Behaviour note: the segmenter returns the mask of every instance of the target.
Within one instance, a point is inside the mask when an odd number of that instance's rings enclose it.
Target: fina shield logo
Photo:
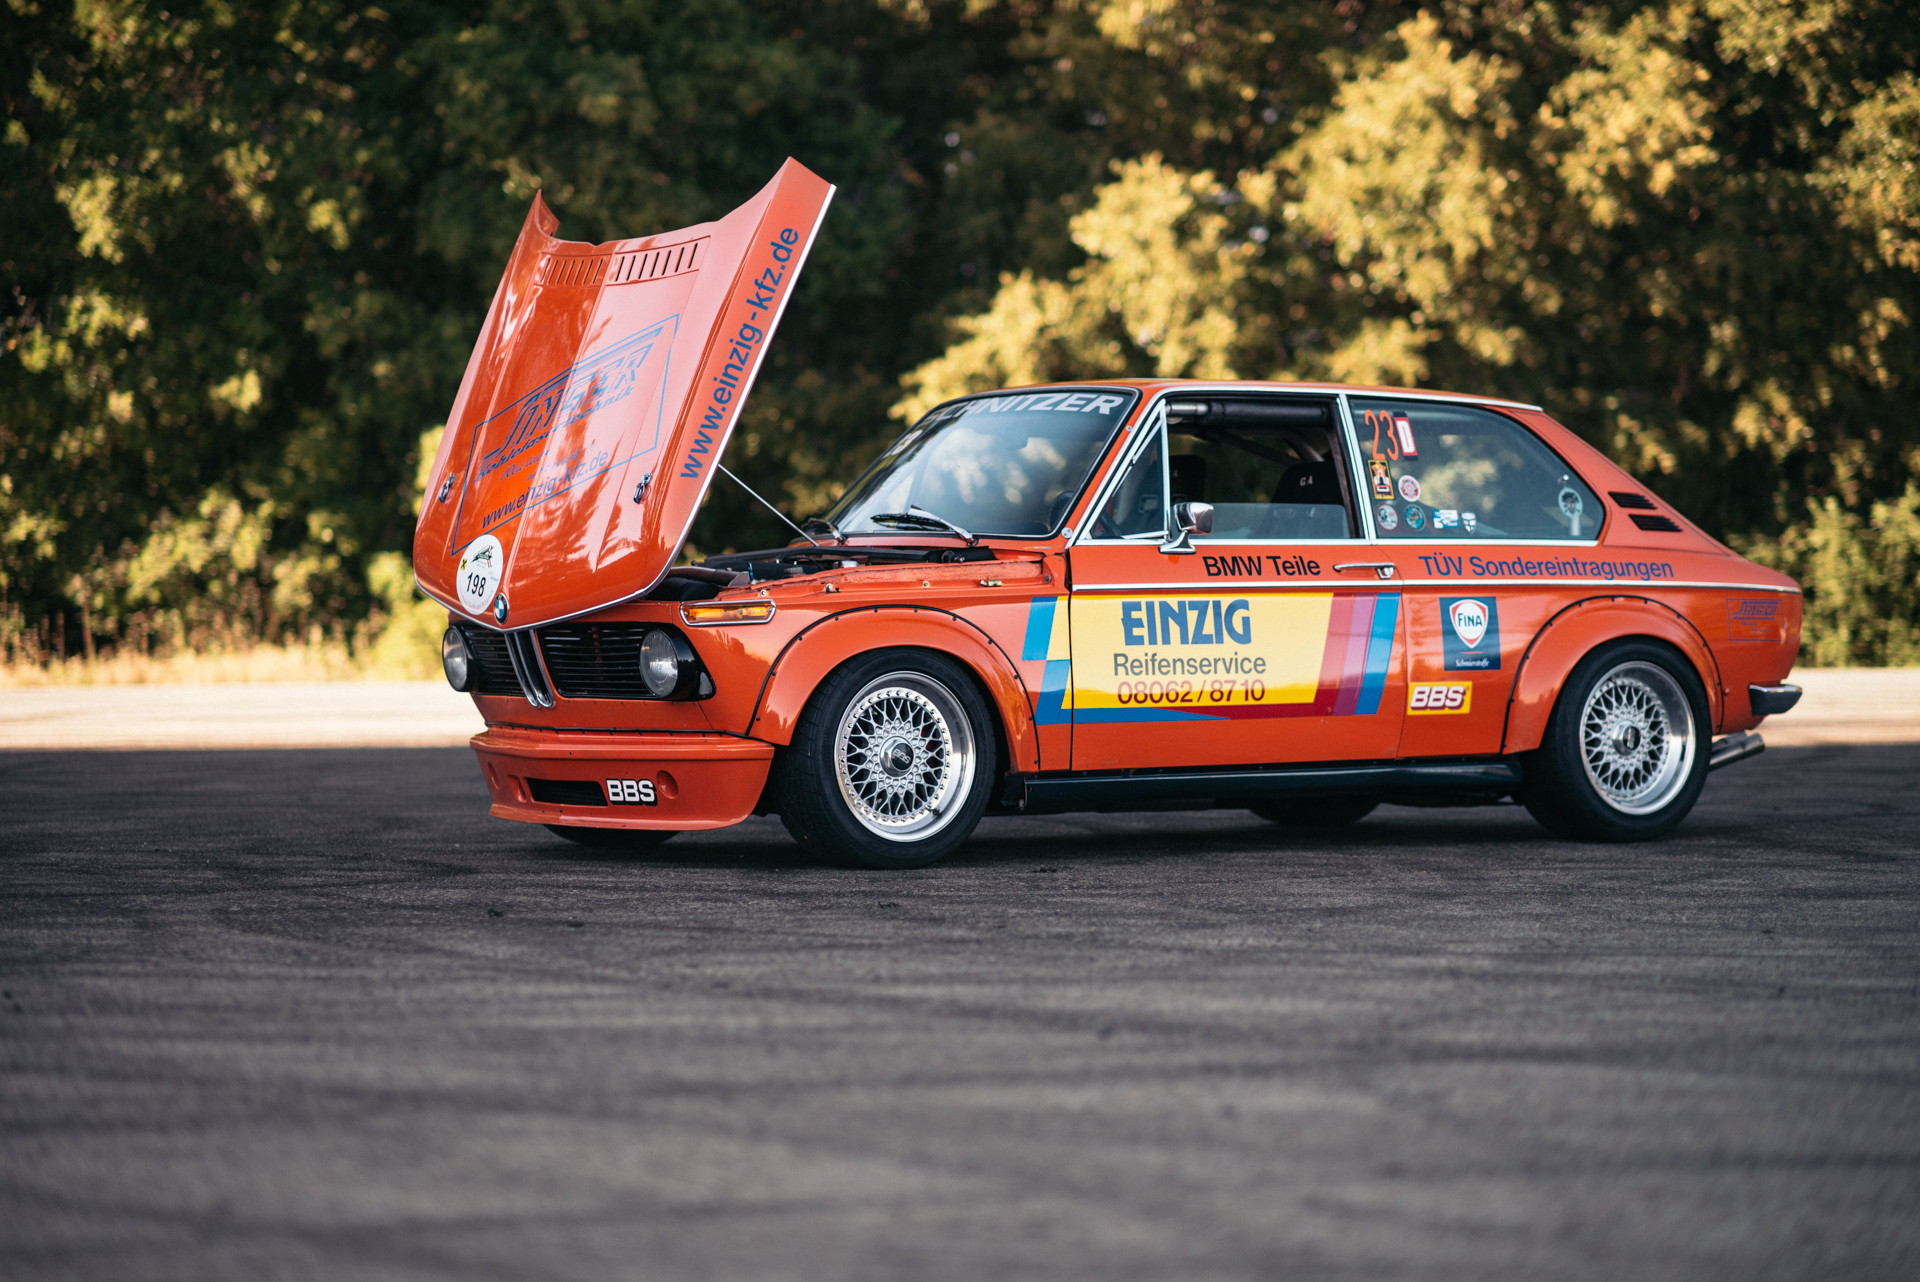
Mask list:
[[[1486,609],[1481,602],[1473,600],[1458,600],[1450,607],[1449,616],[1454,632],[1469,650],[1478,647],[1487,630],[1488,620]]]
[[[1440,603],[1446,623],[1443,629],[1443,671],[1481,671],[1498,670],[1501,666],[1498,600],[1485,598],[1443,598]]]

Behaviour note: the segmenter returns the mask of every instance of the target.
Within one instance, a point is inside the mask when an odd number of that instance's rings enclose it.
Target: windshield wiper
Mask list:
[[[943,530],[959,535],[971,546],[977,545],[978,537],[957,525],[917,505],[910,505],[908,511],[901,513],[885,513],[868,515],[866,519],[875,524],[921,529]]]

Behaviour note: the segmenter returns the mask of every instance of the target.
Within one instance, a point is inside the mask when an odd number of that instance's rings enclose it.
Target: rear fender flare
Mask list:
[[[822,681],[847,660],[878,649],[915,648],[941,652],[966,666],[976,676],[996,713],[1008,753],[1007,770],[1027,774],[1038,770],[1038,747],[1031,696],[1011,659],[992,637],[972,622],[953,612],[921,606],[880,606],[858,608],[823,617],[792,638],[777,656],[766,677],[747,735],[779,745],[790,745],[805,705]]]
[[[1671,608],[1645,597],[1608,596],[1587,599],[1565,607],[1542,627],[1523,653],[1507,710],[1502,753],[1518,753],[1540,747],[1554,703],[1574,668],[1599,645],[1629,637],[1648,638],[1670,644],[1692,664],[1706,691],[1712,725],[1717,728],[1724,723],[1724,698],[1717,662],[1703,636],[1689,621]]]

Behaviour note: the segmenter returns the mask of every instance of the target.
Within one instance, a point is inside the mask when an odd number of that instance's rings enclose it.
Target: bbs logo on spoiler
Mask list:
[[[654,781],[646,779],[609,779],[605,780],[607,798],[610,805],[640,805],[651,806],[658,803]]]
[[[1409,714],[1470,713],[1472,687],[1470,683],[1413,683],[1409,690]]]

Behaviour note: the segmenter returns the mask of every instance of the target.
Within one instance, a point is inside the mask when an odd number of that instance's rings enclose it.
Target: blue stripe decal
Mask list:
[[[1071,662],[1067,660],[1051,660],[1046,662],[1040,689],[1036,702],[1036,723],[1043,725],[1068,724],[1072,716],[1064,706],[1065,693],[1070,681]]]
[[[1022,659],[1026,661],[1047,660],[1057,596],[1032,598],[1028,625],[1023,644]]]
[[[1366,652],[1363,682],[1354,710],[1354,715],[1375,715],[1379,710],[1392,651],[1401,594],[1382,592],[1376,597],[1371,633]]]

